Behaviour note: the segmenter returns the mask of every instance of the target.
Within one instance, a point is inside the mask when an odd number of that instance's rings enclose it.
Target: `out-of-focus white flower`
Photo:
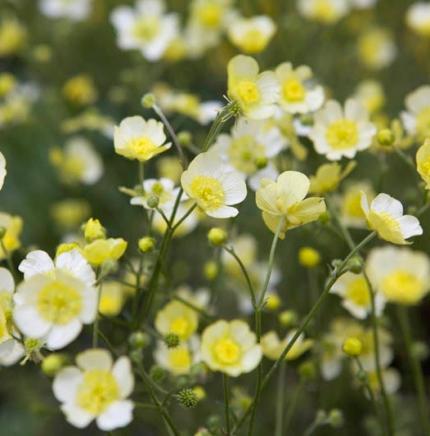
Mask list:
[[[430,37],[430,4],[427,2],[418,2],[411,5],[408,10],[406,16],[406,20],[409,27],[418,34],[426,37]]]
[[[425,85],[418,88],[406,96],[405,103],[406,111],[402,112],[401,117],[403,123],[408,133],[412,135],[416,135],[419,140],[423,141],[430,136],[430,85]]]
[[[7,175],[6,164],[6,160],[3,154],[0,151],[0,189],[2,189],[6,175]]]
[[[332,24],[338,21],[348,13],[351,7],[350,3],[345,0],[297,0],[297,6],[300,14],[310,20],[320,22],[326,24]]]
[[[81,21],[86,19],[91,14],[92,0],[39,0],[39,6],[41,13],[51,18],[66,18],[75,21]]]
[[[156,198],[158,202],[156,206],[162,209],[171,210],[178,195],[180,188],[176,187],[172,180],[165,178],[161,178],[159,179],[146,179],[143,183],[143,194],[132,198],[129,204],[142,206],[148,209],[152,209],[155,208],[148,205],[148,199]],[[186,196],[182,195],[181,200],[182,201],[188,200]]]
[[[373,28],[362,33],[358,40],[358,53],[361,60],[368,68],[375,69],[381,69],[391,64],[395,58],[397,53],[397,48],[392,36],[388,30],[383,28]]]

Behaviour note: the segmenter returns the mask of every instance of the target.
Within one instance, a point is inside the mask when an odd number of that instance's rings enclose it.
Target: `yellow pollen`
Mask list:
[[[244,104],[248,105],[253,104],[259,102],[260,98],[260,92],[257,87],[257,86],[254,82],[247,80],[243,80],[238,83],[237,88],[237,93],[240,99]]]
[[[236,363],[240,359],[241,355],[241,350],[238,344],[229,338],[224,338],[217,341],[214,347],[214,355],[215,359],[219,361],[221,364],[228,365],[232,365]]]
[[[42,318],[50,322],[57,324],[67,324],[78,316],[82,308],[82,298],[79,292],[73,287],[58,280],[55,279],[42,288],[37,297],[37,309]]]
[[[356,305],[365,308],[369,306],[371,301],[370,298],[369,289],[367,285],[366,281],[364,277],[359,277],[351,282],[348,287],[346,293],[346,298]]]
[[[302,102],[306,95],[304,87],[300,81],[296,79],[287,79],[283,84],[282,89],[283,93],[283,97],[289,102]]]
[[[153,39],[158,33],[160,28],[158,19],[154,17],[145,17],[138,20],[134,25],[133,30],[133,34],[135,37],[144,41],[149,41]]]
[[[103,413],[112,403],[120,398],[118,383],[112,374],[108,371],[98,369],[86,371],[84,374],[83,380],[79,387],[78,387],[76,400],[79,407],[92,414],[97,416]]]
[[[130,150],[130,154],[137,158],[139,160],[146,160],[152,157],[157,148],[153,141],[147,137],[139,137],[130,139],[128,143],[126,144],[126,148]]]
[[[249,29],[246,33],[241,44],[243,50],[249,53],[257,53],[262,51],[265,47],[268,41],[264,34],[258,29]]]
[[[202,209],[207,210],[215,210],[222,206],[224,203],[225,196],[223,188],[220,182],[216,179],[212,177],[208,176],[196,176],[192,182],[190,188],[191,192],[191,196],[197,200],[198,204]]]
[[[203,25],[208,27],[215,28],[219,26],[221,19],[222,14],[222,10],[220,6],[215,4],[209,4],[202,7],[198,10],[197,15],[199,19]]]
[[[171,364],[173,368],[180,369],[186,369],[190,367],[191,363],[191,357],[189,351],[185,348],[180,348],[178,347],[175,349],[170,350],[169,355],[169,359]]]
[[[190,326],[188,320],[184,317],[178,317],[171,322],[170,327],[170,332],[180,337],[184,337],[186,336]]]
[[[383,293],[388,300],[405,304],[413,304],[419,301],[425,291],[424,285],[420,279],[411,273],[400,269],[400,270],[395,271],[385,277],[381,285],[381,289]]]
[[[332,148],[336,150],[340,150],[347,149],[355,147],[358,141],[358,131],[356,123],[352,121],[346,119],[342,119],[331,123],[327,130],[326,135],[326,139],[329,144]]]

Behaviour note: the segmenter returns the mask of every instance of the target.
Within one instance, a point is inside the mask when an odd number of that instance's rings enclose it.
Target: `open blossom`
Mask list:
[[[140,116],[132,116],[122,120],[119,126],[116,126],[114,132],[114,145],[116,153],[130,159],[135,159],[142,162],[146,161],[170,148],[171,143],[165,143],[166,139],[163,124],[153,119],[146,120]]]
[[[246,18],[238,16],[231,20],[229,24],[228,36],[233,44],[245,53],[249,54],[258,53],[262,51],[266,48],[273,36],[276,30],[276,26],[272,19],[269,16],[262,15]]]
[[[313,142],[315,149],[319,154],[324,154],[328,160],[338,160],[343,157],[354,158],[357,152],[369,148],[372,142],[372,139],[376,132],[376,128],[369,120],[369,116],[366,110],[356,100],[350,99],[346,101],[344,110],[337,101],[330,100],[325,105],[315,116],[314,126],[309,136]]]
[[[417,304],[427,295],[430,290],[430,261],[428,257],[425,253],[418,251],[413,251],[406,247],[388,247],[375,248],[371,251],[366,261],[366,270],[371,282],[378,294],[388,302],[406,305],[412,305]]]
[[[405,102],[406,110],[401,115],[402,121],[408,133],[417,136],[418,140],[423,141],[430,136],[430,85],[425,85],[418,88],[406,96]]]
[[[417,218],[410,215],[403,215],[403,207],[400,201],[384,193],[378,194],[373,201],[369,204],[366,195],[362,192],[361,205],[366,217],[369,228],[375,231],[380,238],[392,243],[401,245],[408,244],[407,239],[413,236],[420,235],[424,232]]]
[[[82,330],[82,325],[92,323],[95,319],[97,308],[97,292],[94,286],[95,275],[90,266],[79,252],[74,250],[60,254],[54,262],[46,252],[38,250],[29,253],[19,266],[20,271],[24,273],[24,281],[18,286],[14,299],[15,306],[13,312],[13,317],[16,325],[21,332],[28,337],[42,340],[49,349],[58,349],[62,348],[74,340]]]
[[[276,68],[275,72],[281,87],[279,102],[282,109],[291,114],[298,113],[302,114],[318,110],[322,105],[324,101],[324,93],[323,88],[319,85],[312,83],[312,71],[309,67],[303,65],[293,69],[292,63],[282,63]]]
[[[124,50],[136,49],[141,51],[144,57],[150,61],[156,61],[161,58],[171,42],[176,36],[178,32],[178,18],[176,14],[165,14],[165,4],[163,0],[138,0],[135,9],[128,6],[120,6],[114,9],[111,15],[111,21],[116,29],[117,35],[117,43],[120,48]]]
[[[181,342],[177,347],[170,348],[162,341],[158,341],[156,349],[154,353],[154,357],[157,363],[163,368],[167,370],[174,375],[188,374],[193,364],[197,363],[199,360],[199,348],[200,346],[199,341],[196,336],[192,336],[188,342]]]
[[[342,0],[297,0],[297,6],[300,13],[306,18],[310,20],[320,22],[326,24],[332,24],[338,21],[348,13],[350,9],[350,5],[348,1]]]
[[[90,15],[93,0],[72,0],[74,1],[66,0],[40,0],[39,5],[40,11],[45,15],[51,18],[67,18],[74,21],[81,21],[86,19]]]
[[[151,210],[151,208],[148,204],[148,198],[156,198],[158,201],[157,207],[164,209],[164,208],[171,209],[178,195],[180,188],[176,187],[173,181],[167,178],[161,178],[159,179],[146,179],[143,183],[143,191],[142,195],[136,196],[131,199],[130,204],[135,205],[139,205]],[[187,200],[186,196],[182,196],[181,201]]]
[[[242,176],[224,163],[219,155],[215,151],[211,151],[197,155],[181,176],[181,183],[184,190],[187,195],[196,202],[199,207],[208,215],[215,218],[227,218],[237,216],[238,210],[231,206],[242,202],[245,198],[247,193],[246,186]]]
[[[408,9],[406,16],[406,21],[408,25],[413,31],[422,36],[426,37],[430,37],[430,4],[427,2],[416,2],[411,5]]]
[[[392,36],[387,29],[376,27],[377,28],[366,29],[358,39],[358,53],[361,60],[368,68],[376,70],[383,68],[391,64],[394,60],[397,54],[397,48]]]
[[[85,428],[95,419],[98,427],[104,431],[109,431],[126,426],[132,421],[133,403],[126,398],[132,393],[134,386],[134,378],[129,357],[119,357],[114,364],[109,352],[102,349],[90,349],[77,355],[76,360],[77,366],[69,366],[62,369],[55,377],[53,387],[55,397],[62,403],[61,408],[68,422],[78,428]]]
[[[283,219],[283,225],[280,231],[280,238],[284,239],[286,230],[317,220],[326,210],[324,199],[320,197],[315,197],[305,198],[308,193],[310,186],[310,181],[304,174],[294,171],[286,171],[279,176],[276,181],[264,179],[256,194],[256,203],[258,208],[262,210],[262,216],[265,223],[270,230],[275,233]]]
[[[281,340],[275,331],[271,331],[265,334],[261,339],[261,345],[263,353],[268,359],[275,360],[279,359],[282,353],[296,334],[295,329],[286,335],[284,339]],[[312,339],[305,339],[304,334],[301,334],[289,351],[285,356],[285,361],[294,360],[298,358],[311,348],[314,342]]]
[[[212,371],[220,371],[233,377],[237,377],[243,373],[248,373],[255,369],[261,360],[262,352],[260,345],[256,343],[256,335],[250,329],[246,322],[239,320],[234,320],[229,322],[224,320],[219,320],[209,326],[203,331],[201,341],[201,358],[208,366]]]
[[[243,116],[253,119],[266,119],[270,117],[275,113],[276,105],[279,95],[279,84],[274,73],[270,71],[260,73],[257,61],[251,57],[239,55],[231,59],[228,64],[228,96],[238,104]]]

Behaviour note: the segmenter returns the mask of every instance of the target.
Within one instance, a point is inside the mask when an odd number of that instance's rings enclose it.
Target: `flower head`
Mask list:
[[[295,335],[296,331],[290,331],[282,341],[275,331],[270,331],[263,336],[261,340],[261,345],[263,353],[266,357],[272,360],[277,360]],[[285,360],[294,360],[298,358],[311,348],[314,341],[310,339],[305,339],[304,334],[301,334],[289,351],[285,356]]]
[[[423,141],[428,137],[430,137],[430,85],[425,85],[418,88],[409,94],[407,96],[405,100],[406,111],[401,114],[402,121],[407,131],[410,135],[416,135],[418,140]]]
[[[426,185],[426,189],[430,189],[430,139],[426,139],[425,143],[419,148],[416,154],[416,158],[417,170],[421,177],[424,181]]]

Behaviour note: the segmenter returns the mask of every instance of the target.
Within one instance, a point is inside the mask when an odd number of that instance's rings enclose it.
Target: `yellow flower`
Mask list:
[[[321,165],[316,172],[315,176],[311,176],[310,181],[310,192],[317,194],[322,194],[333,191],[337,188],[340,182],[345,178],[352,172],[356,165],[356,161],[351,161],[343,168],[337,163],[329,163]]]
[[[295,335],[296,331],[292,331],[281,341],[275,331],[270,331],[263,336],[261,340],[261,345],[263,353],[266,357],[272,360],[277,360],[283,351]],[[296,341],[285,357],[285,360],[294,360],[298,358],[312,347],[314,341],[309,339],[304,339],[304,334],[301,334]]]
[[[361,206],[361,192],[363,191],[367,197],[371,200],[376,196],[371,185],[366,182],[359,182],[348,186],[343,195],[341,201],[341,214],[343,222],[347,225],[353,227],[366,227],[366,218]]]
[[[130,159],[135,159],[142,162],[146,161],[170,148],[171,143],[165,143],[166,138],[164,130],[163,124],[153,119],[146,120],[139,116],[134,116],[123,119],[119,126],[115,126],[114,135],[114,144],[116,153]]]
[[[197,330],[198,324],[198,316],[197,312],[186,305],[178,301],[172,301],[165,305],[157,314],[155,320],[155,326],[158,332],[164,336],[168,334],[175,334],[182,340],[187,340]]]
[[[82,226],[83,228],[84,236],[87,241],[90,242],[97,239],[104,239],[106,236],[106,229],[103,227],[98,219],[91,218]]]
[[[410,215],[403,215],[403,206],[399,201],[384,193],[378,194],[369,206],[368,200],[365,194],[362,192],[361,205],[366,217],[369,228],[375,231],[381,239],[385,240],[392,243],[403,245],[409,243],[405,240],[416,235],[421,235],[423,230],[417,218]]]
[[[320,264],[321,260],[321,257],[318,251],[311,247],[302,247],[299,251],[299,263],[303,266],[307,267],[308,268],[313,268]]]
[[[5,96],[15,89],[15,88],[17,84],[15,76],[9,73],[1,73],[0,76],[0,97],[4,97]]]
[[[359,83],[354,96],[366,109],[370,114],[376,113],[384,106],[385,102],[385,95],[384,90],[380,82],[373,80],[366,80]]]
[[[94,84],[92,78],[84,74],[80,74],[71,78],[64,84],[63,89],[63,95],[70,103],[78,105],[87,105],[91,104],[95,102],[97,98],[97,91]]]
[[[115,261],[122,257],[127,247],[127,243],[124,239],[120,238],[111,238],[107,239],[98,239],[84,246],[82,252],[87,261],[94,266],[98,266],[108,261]]]
[[[5,19],[0,25],[0,56],[7,56],[15,54],[19,52],[24,46],[26,42],[27,36],[27,32],[25,28],[15,19]]]
[[[123,289],[122,285],[120,283],[113,281],[105,281],[101,289],[98,311],[105,316],[117,316],[121,311],[125,301]]]
[[[160,341],[157,346],[154,355],[156,361],[159,365],[175,375],[188,374],[195,359],[195,349],[198,344],[191,340],[191,344],[186,343],[182,343],[173,348],[168,348],[164,342]]]
[[[313,197],[305,199],[310,187],[310,181],[304,174],[294,171],[286,171],[279,176],[276,182],[268,179],[263,179],[261,185],[256,194],[256,203],[258,208],[262,210],[263,219],[268,228],[275,233],[282,219],[284,223],[279,236],[283,239],[287,230],[317,220],[322,213],[326,210],[324,199],[319,197]]]
[[[84,200],[76,199],[66,199],[61,201],[54,204],[51,209],[51,214],[56,224],[65,229],[68,230],[74,229],[88,217],[90,213],[90,207],[88,203]]]
[[[21,235],[23,224],[22,218],[18,216],[14,216],[4,213],[0,213],[0,228],[5,228],[5,233],[2,240],[2,245],[0,248],[0,260],[5,258],[6,254],[2,247],[4,247],[7,252],[10,253],[21,247],[20,235]]]
[[[397,51],[396,46],[390,33],[385,28],[372,28],[374,29],[367,30],[358,38],[358,53],[361,60],[368,68],[375,69],[380,69],[390,64],[394,60]]]
[[[425,2],[416,2],[411,5],[407,11],[406,20],[409,27],[418,34],[424,37],[430,37],[430,5]]]
[[[228,96],[238,104],[243,115],[246,117],[254,119],[266,119],[270,117],[274,114],[276,107],[275,103],[277,102],[279,95],[279,85],[274,73],[269,71],[260,73],[258,63],[251,57],[239,55],[231,59],[228,65]]]
[[[246,322],[239,320],[234,320],[229,322],[224,320],[220,320],[206,327],[202,334],[201,351],[202,362],[203,360],[212,371],[220,371],[233,377],[237,377],[241,374],[250,372],[256,368],[260,361],[262,356],[261,346],[256,343],[256,335],[250,329]]]
[[[424,143],[418,150],[416,156],[417,170],[426,185],[426,189],[430,189],[430,139],[426,139]]]

